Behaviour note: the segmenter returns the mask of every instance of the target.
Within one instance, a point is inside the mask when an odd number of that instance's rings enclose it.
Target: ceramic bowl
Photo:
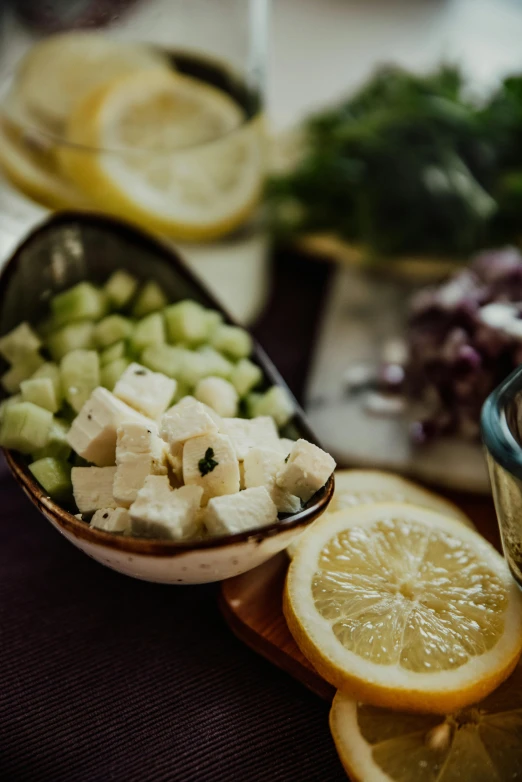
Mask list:
[[[46,314],[47,301],[51,295],[83,280],[101,283],[116,269],[124,268],[140,279],[156,279],[172,302],[189,297],[208,307],[220,310],[227,322],[234,323],[231,318],[186,268],[177,254],[168,245],[121,221],[95,215],[79,213],[61,213],[51,218],[31,233],[6,264],[0,277],[0,334],[5,334],[22,320],[35,323]],[[5,456],[12,473],[29,498],[58,531],[89,556],[118,571],[142,579],[164,583],[201,583],[221,580],[244,572],[255,567],[287,547],[296,536],[325,510],[333,494],[334,478],[307,503],[302,511],[269,526],[234,535],[205,540],[180,542],[123,537],[93,529],[47,497],[29,471],[24,456],[6,450]],[[283,435],[317,442],[295,400],[295,415]],[[265,384],[286,385],[262,349],[256,343],[253,358],[263,370]]]

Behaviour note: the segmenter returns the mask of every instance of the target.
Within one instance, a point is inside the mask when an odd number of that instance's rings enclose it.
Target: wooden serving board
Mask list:
[[[285,551],[254,570],[223,582],[220,597],[220,606],[226,621],[236,636],[254,650],[291,675],[323,699],[330,701],[336,691],[315,670],[299,650],[290,633],[282,611],[282,592],[289,560]],[[449,494],[447,496],[467,513],[474,522],[478,530],[496,547],[500,546],[497,522],[493,504],[491,498]]]

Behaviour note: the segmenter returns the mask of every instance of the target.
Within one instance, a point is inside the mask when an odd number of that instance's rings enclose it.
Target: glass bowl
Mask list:
[[[482,437],[486,452],[486,457],[504,553],[511,571],[518,584],[522,589],[522,398],[522,366],[520,366],[489,396],[484,405],[481,418]]]

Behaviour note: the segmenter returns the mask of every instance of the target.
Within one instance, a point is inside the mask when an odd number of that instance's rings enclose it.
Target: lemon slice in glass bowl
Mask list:
[[[503,558],[481,536],[458,521],[409,504],[383,503],[362,506],[324,516],[304,534],[289,568],[284,595],[284,612],[290,629],[301,650],[326,680],[367,704],[411,711],[446,713],[468,705],[486,696],[513,671],[522,650],[522,597]]]
[[[167,72],[170,66],[166,57],[149,46],[135,42],[118,41],[95,32],[78,31],[53,35],[33,46],[18,67],[15,84],[16,95],[36,117],[50,129],[60,134],[75,106],[93,89],[109,80],[137,71],[142,72],[150,68],[156,69],[163,66]]]
[[[114,81],[96,90],[73,111],[67,127],[67,136],[70,146],[61,150],[60,159],[63,168],[74,182],[105,210],[134,220],[150,228],[183,240],[204,240],[223,235],[243,222],[258,202],[261,191],[264,162],[262,122],[259,118],[248,121],[241,107],[229,96],[215,88],[190,77],[159,69],[136,73]]]
[[[87,198],[62,176],[57,163],[55,147],[51,144],[46,144],[44,138],[38,136],[31,140],[28,135],[24,138],[7,122],[1,122],[0,127],[0,168],[14,187],[33,200],[51,209],[75,208],[80,209],[89,209],[89,203]]]
[[[357,703],[350,696],[338,691],[334,699],[330,715],[330,725],[335,744],[342,763],[353,782],[501,782],[519,779],[522,768],[522,665],[519,663],[512,675],[496,691],[474,706],[445,716],[411,714],[386,710]]]

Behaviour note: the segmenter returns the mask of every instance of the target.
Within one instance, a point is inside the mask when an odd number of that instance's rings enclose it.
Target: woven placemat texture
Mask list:
[[[219,613],[215,586],[182,587],[147,584],[115,573],[93,561],[70,545],[31,505],[2,465],[0,476],[0,782],[207,782],[280,782],[335,782],[346,779],[335,753],[327,725],[328,706],[284,674],[243,646],[230,632]]]

